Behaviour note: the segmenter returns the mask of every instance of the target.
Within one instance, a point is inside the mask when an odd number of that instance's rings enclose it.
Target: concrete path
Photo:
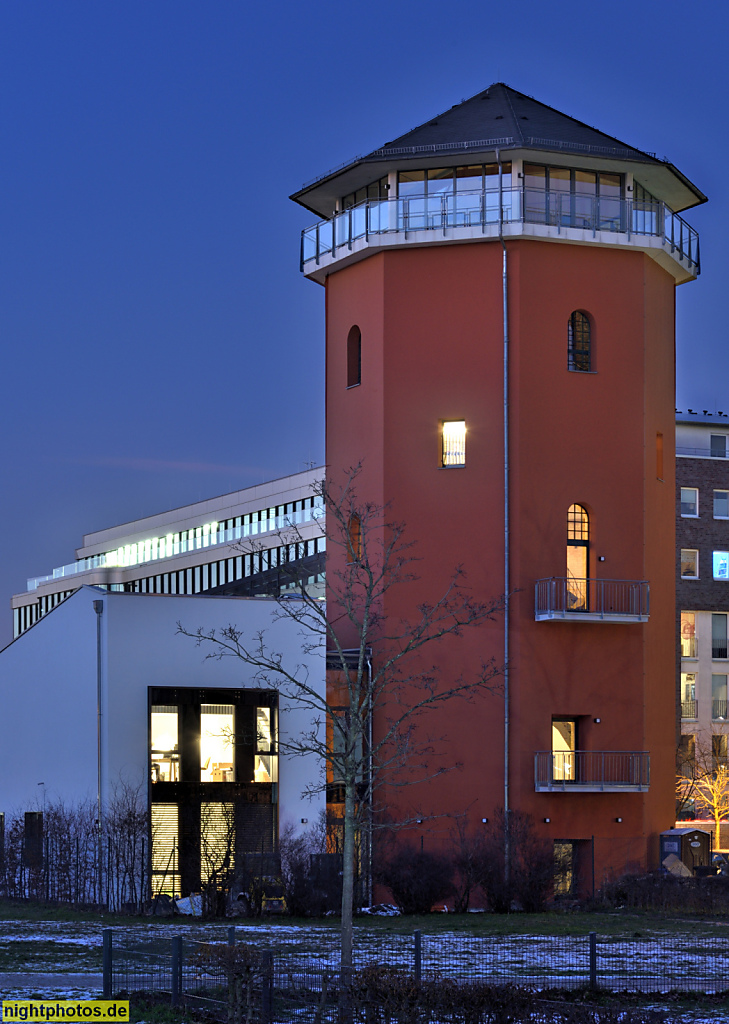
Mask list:
[[[7,990],[27,989],[31,990],[73,988],[87,988],[91,990],[97,990],[101,993],[103,981],[102,974],[43,974],[21,973],[0,973],[0,994]]]

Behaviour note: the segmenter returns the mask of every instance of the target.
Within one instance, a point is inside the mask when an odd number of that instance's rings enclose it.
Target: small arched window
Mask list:
[[[361,560],[362,552],[362,529],[360,517],[355,513],[350,516],[347,531],[347,560],[348,564],[357,563]]]
[[[361,334],[360,330],[357,326],[353,326],[349,332],[347,340],[347,387],[353,387],[361,384]]]
[[[588,610],[589,597],[588,586],[589,567],[588,558],[590,524],[587,510],[579,504],[573,504],[568,508],[566,561],[567,579],[566,585],[567,597],[567,610]]]
[[[573,371],[590,372],[592,368],[591,337],[591,323],[586,313],[576,310],[571,313],[568,323],[568,369]]]

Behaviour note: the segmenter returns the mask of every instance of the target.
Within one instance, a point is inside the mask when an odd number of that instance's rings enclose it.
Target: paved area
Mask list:
[[[43,974],[21,973],[0,973],[0,993],[9,989],[13,990],[25,988],[32,989],[42,989],[85,988],[102,990],[102,974]]]

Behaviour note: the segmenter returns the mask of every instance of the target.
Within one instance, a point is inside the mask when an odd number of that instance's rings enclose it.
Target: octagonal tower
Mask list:
[[[417,808],[436,816],[424,826],[430,845],[446,832],[448,815],[465,814],[475,829],[500,806],[532,815],[536,830],[568,858],[574,883],[588,889],[611,873],[657,865],[658,833],[674,821],[674,308],[676,287],[699,274],[698,235],[678,214],[706,198],[675,166],[612,138],[500,83],[382,147],[308,185],[291,197],[321,218],[302,233],[302,272],[326,288],[326,463],[332,481],[360,461],[359,493],[403,521],[420,557],[418,583],[387,595],[385,613],[393,621],[412,616],[420,600],[436,600],[456,566],[463,565],[476,596],[509,595],[506,617],[471,629],[424,655],[439,660],[445,683],[491,659],[506,665],[504,693],[440,709],[436,732],[444,738],[434,765],[453,767],[416,791],[393,790],[386,795],[393,815]]]

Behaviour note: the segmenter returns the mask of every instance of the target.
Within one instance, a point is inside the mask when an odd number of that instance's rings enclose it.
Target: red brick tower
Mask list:
[[[436,599],[456,565],[464,565],[473,591],[487,599],[509,591],[508,620],[473,628],[437,650],[446,678],[477,667],[485,656],[507,663],[508,702],[495,695],[470,706],[456,701],[441,712],[438,728],[447,740],[443,759],[459,767],[433,780],[416,800],[438,814],[467,813],[476,824],[503,805],[532,815],[539,833],[563,845],[584,885],[625,869],[657,864],[657,834],[674,823],[674,287],[698,275],[698,238],[677,213],[706,199],[673,165],[637,150],[499,83],[343,169],[325,175],[292,197],[324,219],[302,235],[302,272],[327,288],[327,467],[332,478],[361,460],[360,494],[373,502],[387,504],[419,547],[419,585],[389,598],[386,613],[394,618],[411,615],[419,599]],[[415,802],[406,789],[396,802]]]

